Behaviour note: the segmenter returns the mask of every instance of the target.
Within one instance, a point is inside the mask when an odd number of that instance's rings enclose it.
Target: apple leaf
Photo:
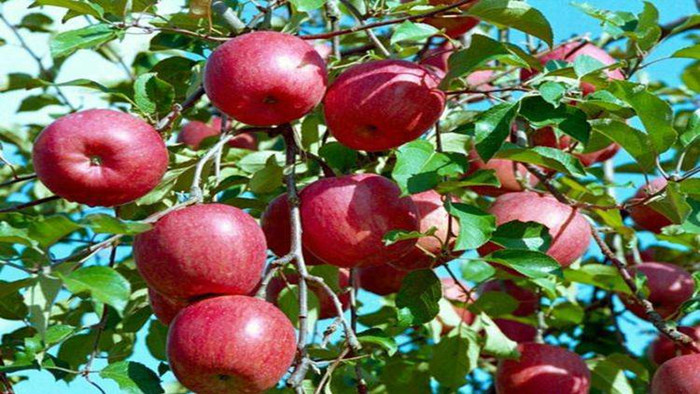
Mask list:
[[[297,11],[302,12],[306,12],[315,10],[321,8],[327,2],[324,0],[290,0],[290,3],[295,7]]]
[[[152,394],[165,393],[160,383],[160,379],[154,372],[144,365],[138,362],[120,361],[111,364],[104,368],[99,374],[101,378],[114,380],[119,386],[122,393],[131,394]]]
[[[625,369],[618,365],[613,361],[606,359],[594,360],[589,362],[589,368],[591,371],[591,387],[602,392],[614,394],[633,394],[634,390],[625,374]]]
[[[683,48],[676,51],[670,57],[681,58],[700,59],[700,44],[697,44],[690,47]]]
[[[483,282],[496,274],[496,269],[490,264],[481,260],[471,260],[462,265],[462,276],[465,280],[474,282],[479,283]]]
[[[571,154],[555,148],[540,146],[529,148],[523,148],[511,143],[505,143],[495,156],[497,158],[502,158],[522,162],[553,169],[572,176],[586,176],[586,170],[577,158]]]
[[[275,156],[269,156],[265,165],[265,167],[254,173],[249,183],[249,187],[253,193],[261,193],[259,194],[271,193],[282,185],[284,170],[282,166],[278,165]]]
[[[414,23],[410,21],[405,21],[397,26],[390,40],[391,45],[405,41],[419,41],[435,35],[440,31],[433,26],[422,23]]]
[[[681,186],[676,182],[669,182],[666,187],[663,197],[659,200],[654,200],[647,205],[663,215],[676,224],[681,224],[688,216],[691,213],[692,209],[681,190]]]
[[[88,292],[99,301],[113,306],[119,310],[121,310],[125,307],[130,295],[131,289],[129,281],[112,268],[101,266],[89,266],[77,270],[65,275],[60,273],[56,273],[63,281],[67,289],[73,293],[77,293]]]
[[[134,83],[134,100],[139,109],[146,114],[158,114],[162,115],[170,111],[175,95],[172,85],[158,78],[156,73],[147,73],[139,76]]]
[[[66,13],[63,19],[64,22],[73,17],[81,15],[89,15],[101,20],[104,14],[104,9],[99,4],[74,0],[35,0],[29,7],[44,6],[52,6],[61,7],[69,10],[70,12]]]
[[[552,306],[548,313],[547,320],[548,326],[551,327],[563,328],[568,326],[580,324],[583,320],[585,313],[583,309],[578,305],[571,302],[559,302]]]
[[[517,348],[517,343],[507,337],[487,314],[483,312],[479,314],[479,318],[484,328],[485,334],[485,339],[483,349],[484,353],[496,356],[499,358],[515,359],[519,358],[520,354]]]
[[[53,95],[47,94],[40,94],[38,95],[29,96],[23,99],[17,112],[24,112],[35,111],[50,105],[62,105],[61,101]]]
[[[639,130],[628,125],[624,122],[610,119],[600,119],[596,120],[592,120],[591,124],[594,129],[607,137],[621,146],[626,152],[630,154],[645,172],[653,171],[655,167],[655,155],[653,146],[648,135]]]
[[[564,271],[564,278],[569,281],[574,282],[591,285],[606,290],[613,291],[618,293],[629,294],[630,292],[629,288],[619,274],[616,268],[611,266],[599,264],[586,264],[577,269],[573,269],[569,268]]]
[[[548,103],[555,107],[559,106],[563,97],[566,92],[566,87],[560,83],[548,81],[540,85],[538,89],[542,98]]]
[[[357,334],[358,341],[363,344],[372,344],[377,345],[384,349],[390,357],[398,351],[398,347],[394,338],[382,330],[378,328],[371,328]]]
[[[396,305],[399,309],[399,319],[402,325],[412,326],[422,324],[430,321],[438,314],[439,310],[438,302],[442,297],[442,286],[440,281],[436,275],[432,270],[418,270],[410,273],[403,279],[402,285],[396,297]]]
[[[501,249],[493,252],[488,255],[483,257],[484,260],[502,265],[510,268],[530,278],[541,278],[550,275],[554,275],[561,276],[561,267],[558,262],[551,257],[541,252],[531,250],[515,249]]]
[[[461,203],[452,203],[449,208],[449,213],[459,220],[460,228],[454,248],[455,251],[462,251],[476,248],[487,242],[496,228],[496,222],[495,217],[473,206]]]
[[[288,285],[282,289],[278,296],[277,305],[285,314],[289,318],[293,325],[298,326],[299,306],[299,292],[298,285]],[[310,326],[313,326],[318,319],[320,308],[319,300],[315,292],[310,289],[307,294],[308,298],[308,313],[307,318]]]
[[[581,142],[587,144],[589,140],[591,127],[588,122],[586,113],[574,106],[566,105],[553,106],[542,97],[535,96],[522,99],[519,111],[519,114],[529,121],[533,128],[539,128],[547,126],[553,126]]]
[[[547,227],[539,223],[533,222],[521,222],[516,220],[502,224],[496,230],[491,237],[491,241],[505,248],[518,249],[523,249],[539,251],[544,253],[548,250],[551,243],[551,236]]]
[[[158,320],[156,319],[151,320],[146,338],[146,344],[152,356],[159,360],[165,361],[167,360],[166,351],[166,347],[168,327]]]
[[[59,33],[51,39],[50,48],[52,57],[57,58],[67,57],[79,49],[83,49],[96,47],[114,39],[118,37],[118,31],[109,24],[100,23],[82,28]]]
[[[23,296],[18,291],[27,284],[23,281],[8,282],[0,280],[0,318],[8,320],[23,320],[28,313],[27,305],[24,302]]]
[[[0,224],[0,243],[19,244],[30,246],[35,246],[39,243],[31,237],[27,228],[16,228],[10,225],[8,222],[2,221]]]
[[[435,347],[430,362],[430,371],[432,376],[442,385],[455,388],[466,384],[466,376],[477,367],[480,350],[479,342],[476,333],[469,329],[463,327],[459,330],[459,335],[452,335],[441,338],[439,343]]]
[[[486,162],[492,158],[510,134],[512,124],[518,111],[519,102],[513,103],[502,103],[494,106],[480,114],[475,121],[475,148],[481,159]]]
[[[553,34],[552,29],[549,23],[542,13],[527,3],[515,0],[480,0],[467,10],[468,14],[475,16],[485,21],[498,25],[510,27],[541,39],[551,48],[553,41]]]
[[[462,191],[465,188],[473,186],[487,186],[500,187],[501,185],[499,180],[496,176],[494,170],[478,170],[468,175],[463,177],[458,180],[441,182],[437,185],[436,190],[438,193],[443,194]]]
[[[130,235],[134,235],[148,231],[153,227],[147,223],[127,221],[105,214],[92,214],[85,217],[80,222],[96,233],[121,234]]]
[[[325,144],[321,146],[318,152],[319,156],[325,159],[328,164],[333,168],[338,170],[342,173],[349,173],[356,165],[358,156],[358,152],[334,141]]]
[[[72,221],[68,217],[61,215],[54,215],[32,222],[29,228],[29,233],[32,238],[33,239],[38,241],[41,247],[46,248],[52,245],[67,235],[82,228],[81,225]]]
[[[681,226],[684,231],[695,234],[700,234],[700,201],[692,198],[688,198],[687,202],[691,209],[690,212]]]
[[[497,317],[510,314],[518,308],[519,302],[510,295],[504,292],[498,291],[488,291],[479,295],[479,296],[470,307],[471,310],[479,311],[483,313],[487,313],[491,316]]]
[[[679,139],[683,146],[686,147],[692,143],[700,139],[700,109],[693,112],[689,119],[685,129],[680,136]]]
[[[383,237],[384,244],[388,246],[392,245],[400,241],[413,239],[417,239],[429,236],[433,236],[438,228],[433,226],[425,232],[416,231],[396,230],[392,230],[386,233]]]
[[[396,163],[392,172],[392,176],[400,188],[403,195],[418,193],[435,188],[444,176],[454,176],[466,172],[468,165],[467,159],[462,155],[450,152],[446,153],[436,152],[432,144],[425,140],[416,140],[399,147],[396,154]]]

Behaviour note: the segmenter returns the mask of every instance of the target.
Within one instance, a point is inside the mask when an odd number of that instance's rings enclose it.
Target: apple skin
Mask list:
[[[459,254],[452,253],[446,256],[441,256],[442,248],[442,244],[447,240],[449,227],[450,216],[443,204],[442,196],[433,190],[423,192],[411,195],[410,198],[414,203],[417,208],[419,220],[419,232],[426,232],[434,226],[437,230],[433,236],[422,237],[418,239],[415,247],[406,255],[395,261],[389,264],[397,268],[404,270],[408,270],[429,269],[446,262],[457,256]],[[457,220],[452,217],[452,230],[453,234],[459,234],[459,224]],[[455,237],[452,237],[450,246],[454,245]],[[426,251],[433,255],[437,256],[437,260],[430,256]],[[455,203],[459,200],[453,199]]]
[[[183,309],[170,325],[167,342],[167,355],[170,366],[177,379],[187,388],[199,394],[244,393],[258,393],[275,386],[288,370],[295,356],[295,330],[288,318],[278,309],[268,302],[256,298],[244,296],[220,296],[197,302]]]
[[[533,132],[531,136],[531,141],[533,145],[551,147],[563,150],[568,149],[574,142],[570,136],[562,135],[557,141],[557,137],[552,127],[544,127]],[[574,152],[573,155],[578,158],[582,165],[586,167],[590,166],[596,163],[603,162],[615,156],[620,149],[619,144],[613,143],[604,148],[593,152],[585,153],[580,153]]]
[[[461,6],[457,9],[448,10],[443,14],[439,16],[430,17],[423,20],[424,23],[431,25],[439,29],[444,29],[446,35],[452,38],[456,38],[469,31],[479,24],[480,20],[476,18],[468,16],[456,16],[458,10],[464,11],[470,8],[477,0],[474,1]],[[455,3],[459,0],[429,0],[428,3],[433,6],[441,7],[450,5]]]
[[[537,294],[525,288],[516,285],[513,281],[507,280],[492,280],[485,283],[481,288],[480,295],[489,292],[504,292],[513,298],[518,302],[518,306],[511,314],[514,316],[522,317],[531,315],[537,311],[539,304],[539,298]]]
[[[266,258],[266,247],[264,234],[253,218],[240,209],[222,204],[200,204],[174,211],[161,218],[152,229],[135,237],[133,246],[134,256],[138,270],[150,287],[167,297],[189,299],[205,295],[218,294],[242,295],[250,293],[259,282]]]
[[[532,342],[535,340],[537,333],[537,329],[530,325],[513,320],[503,319],[494,319],[494,323],[496,324],[506,337],[518,343],[525,343]]]
[[[378,295],[383,296],[396,293],[400,290],[403,280],[409,271],[398,269],[388,264],[360,268],[358,271],[360,287],[365,290]]]
[[[394,148],[417,138],[436,123],[444,109],[446,100],[444,92],[438,89],[439,78],[422,66],[404,60],[379,60],[353,66],[341,74],[329,88],[324,101],[324,111],[327,126],[334,137],[341,143],[355,150],[378,151]]]
[[[319,311],[319,319],[325,319],[337,316],[337,311],[333,301],[326,291],[317,284],[309,281],[308,286],[315,294],[319,301],[320,310]],[[276,304],[278,298],[280,293],[286,286],[285,280],[278,276],[274,276],[268,284],[266,291],[266,297],[267,301]],[[350,286],[350,280],[349,271],[341,268],[338,272],[338,283],[335,284],[342,290]],[[350,299],[348,292],[342,292],[338,297],[345,311],[349,307]],[[290,284],[299,284],[299,275],[295,273],[285,273],[285,277]]]
[[[497,179],[500,181],[501,187],[487,186],[475,186],[469,187],[476,193],[483,196],[487,196],[496,197],[506,193],[523,191],[523,188],[516,178],[513,166],[514,162],[512,160],[492,158],[488,162],[484,163],[479,156],[475,149],[471,149],[468,154],[470,164],[468,175],[478,170],[493,170]],[[527,169],[523,164],[515,163],[517,172],[532,186],[535,186],[538,182],[537,178],[529,173]]]
[[[261,226],[265,236],[269,249],[279,257],[283,257],[289,253],[291,244],[291,228],[289,207],[286,193],[277,197],[270,202],[261,217]],[[325,263],[303,248],[303,254],[306,265],[321,265]]]
[[[206,138],[220,135],[221,131],[221,119],[218,117],[213,117],[211,125],[198,121],[193,121],[189,122],[182,127],[182,131],[178,135],[177,141],[185,144],[195,150],[199,149],[200,143]],[[251,150],[257,150],[257,138],[251,133],[243,133],[232,138],[227,144],[232,147]]]
[[[409,253],[416,243],[415,239],[401,241],[389,246],[385,246],[383,240],[384,235],[391,230],[418,231],[418,210],[411,199],[406,197],[400,198],[400,189],[391,181],[381,176],[373,174],[358,174],[321,179],[310,184],[300,193],[303,236],[303,243],[309,251],[322,261],[343,268],[349,268],[390,263]]]
[[[673,341],[662,335],[660,335],[650,346],[647,353],[650,360],[657,365],[661,365],[665,362],[675,357],[682,355],[693,354],[692,352],[685,347],[679,346]],[[678,327],[678,331],[691,337],[696,343],[700,343],[700,325],[693,327]]]
[[[503,360],[499,363],[495,377],[496,394],[509,394],[513,393],[522,394],[588,394],[590,386],[591,374],[582,358],[577,354],[563,348],[544,344],[530,343],[523,343],[518,345],[518,349],[521,354],[520,360]]]
[[[700,393],[700,375],[698,372],[700,369],[700,354],[692,354],[690,355],[685,355],[671,359],[661,365],[654,375],[651,386],[650,394],[693,394]]]
[[[648,299],[653,305],[655,310],[664,318],[672,316],[683,303],[692,297],[695,288],[694,281],[691,275],[681,267],[672,264],[653,262],[644,262],[644,263],[631,267],[631,274],[642,273],[647,277],[647,284],[649,291]],[[642,319],[646,319],[646,315],[643,308],[632,300],[622,294],[620,297],[627,309]]]
[[[475,319],[475,315],[465,307],[463,305],[473,302],[474,298],[468,300],[467,296],[459,285],[452,278],[441,278],[443,296],[446,300],[450,301],[455,312],[461,319],[464,324],[471,325]],[[440,320],[443,327],[441,334],[445,335],[451,331],[454,327]],[[462,284],[465,288],[470,289],[467,285],[462,282]],[[470,297],[476,297],[473,293]],[[456,305],[455,303],[460,304],[462,305]]]
[[[489,210],[496,218],[497,226],[508,222],[517,220],[523,222],[534,221],[547,227],[552,238],[547,254],[559,262],[562,267],[567,267],[583,255],[589,247],[591,235],[590,224],[578,211],[558,201],[551,195],[543,195],[531,192],[508,193],[497,197]],[[502,247],[490,242],[478,249],[479,255],[484,256]]]
[[[317,51],[302,39],[288,34],[269,31],[257,31],[235,37],[217,48],[207,60],[204,75],[204,88],[213,105],[237,121],[254,126],[266,126],[283,124],[300,118],[313,109],[322,99],[326,89],[327,79],[325,63]]]
[[[69,201],[94,206],[117,206],[133,201],[145,195],[158,185],[167,169],[169,157],[164,141],[152,126],[138,118],[118,111],[102,109],[93,109],[70,114],[57,119],[40,133],[33,146],[32,159],[38,179],[52,192]]]
[[[640,227],[645,230],[655,233],[660,233],[662,228],[672,224],[671,220],[648,205],[637,205],[628,210],[633,221]],[[651,181],[649,185],[642,186],[633,197],[635,199],[641,199],[645,198],[649,195],[659,191],[666,186],[667,182],[665,178],[661,177]]]
[[[183,299],[171,298],[162,295],[151,288],[148,288],[148,292],[149,302],[156,318],[164,324],[169,325],[175,317],[179,311],[188,306],[191,302]]]

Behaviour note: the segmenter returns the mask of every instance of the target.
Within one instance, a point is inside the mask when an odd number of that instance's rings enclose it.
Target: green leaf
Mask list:
[[[8,282],[0,280],[0,318],[8,320],[24,320],[29,312],[27,305],[26,305],[22,296],[19,292],[20,289],[30,284],[27,280],[23,280],[12,282]]]
[[[531,148],[523,148],[511,143],[506,143],[497,153],[494,157],[507,159],[520,162],[528,163],[556,170],[572,176],[586,176],[586,170],[577,158],[571,154],[556,148],[538,146]]]
[[[436,34],[440,31],[433,26],[422,23],[414,23],[409,21],[405,21],[397,26],[391,38],[390,44],[393,45],[400,42],[409,41],[420,41]]]
[[[691,209],[691,211],[684,222],[681,227],[685,231],[694,234],[700,234],[700,201],[692,198],[688,198],[687,202]]]
[[[372,328],[356,334],[360,343],[366,344],[372,344],[377,345],[384,349],[390,357],[398,351],[398,347],[394,338],[386,333],[382,330],[377,328]]]
[[[358,152],[343,145],[337,142],[329,142],[321,147],[319,150],[319,156],[325,159],[328,164],[333,168],[338,170],[342,173],[350,172],[356,165],[358,156]]]
[[[500,264],[510,268],[530,278],[542,278],[551,275],[561,275],[561,267],[557,261],[545,254],[537,251],[517,249],[504,249],[497,250],[482,258],[485,260],[494,263]]]
[[[442,286],[440,281],[432,270],[418,270],[410,273],[403,279],[401,287],[396,297],[396,304],[399,309],[400,319],[412,325],[419,325],[430,321],[439,313],[439,307],[438,303],[442,296]]]
[[[274,191],[282,185],[284,172],[284,168],[278,165],[274,156],[270,156],[267,161],[265,167],[254,174],[250,181],[249,186],[252,192],[261,194],[270,193]]]
[[[290,0],[290,2],[298,12],[306,12],[315,10],[321,8],[326,2],[326,0]]]
[[[700,59],[700,44],[697,44],[690,47],[683,48],[674,52],[670,57],[681,58]]]
[[[114,380],[119,386],[122,393],[133,394],[154,394],[165,393],[160,383],[160,379],[157,374],[141,363],[126,361],[120,361],[109,365],[105,368],[99,374],[101,378]]]
[[[32,222],[29,228],[29,233],[33,240],[37,240],[42,248],[47,248],[66,236],[82,228],[79,224],[72,221],[67,217],[62,215],[54,215]]]
[[[38,110],[50,105],[62,105],[61,101],[55,96],[50,94],[41,94],[37,95],[29,96],[23,99],[17,112],[29,112]]]
[[[450,215],[454,216],[459,220],[460,228],[454,248],[455,251],[460,251],[477,248],[487,242],[496,228],[496,224],[495,217],[483,211],[476,207],[461,203],[452,203],[449,208]]]
[[[521,102],[519,114],[528,120],[528,121],[533,128],[540,128],[548,126],[553,126],[557,129],[569,135],[582,143],[587,144],[589,140],[591,127],[588,122],[586,113],[576,107],[568,105],[561,105],[554,107],[550,104],[542,97],[535,96],[524,98]]]
[[[45,335],[44,340],[47,345],[52,345],[60,342],[67,338],[77,330],[73,327],[68,325],[62,324],[58,324],[48,328]]]
[[[573,64],[574,71],[579,78],[602,69],[606,66],[598,60],[590,56],[586,55],[582,55],[575,58]]]
[[[503,26],[510,27],[541,39],[551,48],[553,39],[553,34],[552,29],[549,23],[542,13],[525,2],[514,0],[480,0],[468,9],[467,13],[488,22]]]
[[[559,106],[563,97],[566,92],[566,88],[562,84],[555,82],[548,81],[542,84],[538,87],[541,97],[548,103],[555,107]]]
[[[521,222],[517,220],[505,223],[498,227],[491,237],[491,241],[505,248],[518,249],[523,249],[539,251],[544,253],[548,250],[551,243],[551,236],[547,227],[539,223],[533,222]]]
[[[91,266],[79,269],[67,275],[58,274],[63,281],[67,289],[73,293],[89,292],[94,297],[101,302],[111,305],[120,310],[125,307],[130,295],[130,283],[120,274],[112,268],[100,266]]]
[[[81,221],[82,224],[90,228],[96,233],[119,234],[134,235],[148,231],[154,227],[150,224],[141,222],[130,221],[126,221],[107,214],[93,214],[85,216]]]
[[[481,260],[471,260],[462,265],[462,276],[465,280],[474,282],[479,283],[483,282],[496,274],[496,269],[490,264]]]
[[[651,201],[648,205],[658,212],[662,214],[676,224],[681,224],[691,212],[693,210],[686,200],[684,194],[682,193],[680,184],[676,182],[669,182],[666,188],[662,199]]]
[[[689,119],[685,129],[681,135],[679,139],[683,146],[686,147],[695,141],[700,137],[700,109],[693,112]]]
[[[624,122],[610,119],[597,119],[590,122],[593,129],[599,132],[622,147],[626,151],[630,154],[645,172],[650,172],[654,170],[656,156],[651,142],[648,135],[639,130],[628,125]]]
[[[591,371],[591,383],[592,387],[605,393],[618,394],[633,394],[634,391],[629,381],[625,375],[624,368],[621,367],[614,362],[607,359],[591,361],[591,365],[589,368]]]
[[[46,15],[39,13],[31,13],[24,16],[21,21],[18,27],[25,28],[33,32],[50,32],[49,28],[53,21],[51,18]]]
[[[166,347],[168,327],[158,320],[154,319],[149,323],[148,333],[146,337],[146,345],[151,355],[158,360],[167,361]]]
[[[424,232],[416,231],[396,230],[392,230],[383,235],[383,240],[385,245],[389,246],[403,240],[418,239],[423,237],[430,236],[434,235],[437,230],[437,227],[431,227],[428,231]]]
[[[483,349],[484,353],[490,354],[500,358],[516,359],[521,355],[517,349],[518,344],[507,337],[487,314],[482,312],[479,316],[485,331],[485,340]]]
[[[486,162],[492,158],[510,134],[512,124],[518,111],[519,102],[513,103],[502,103],[494,106],[480,114],[475,122],[475,148],[481,159]]]
[[[174,98],[174,88],[168,83],[158,78],[156,73],[147,73],[139,76],[134,83],[134,101],[141,111],[147,114],[163,114],[170,111]]]
[[[74,16],[81,15],[89,15],[99,19],[103,18],[104,10],[97,4],[75,0],[37,0],[29,6],[31,7],[42,6],[53,6],[65,8],[71,11]],[[68,14],[64,19],[64,21],[68,19]]]
[[[81,28],[60,33],[53,37],[50,43],[50,49],[52,57],[57,58],[67,57],[77,50],[81,49],[94,48],[118,37],[117,31],[110,24],[96,24]]]
[[[678,33],[695,27],[700,25],[700,14],[694,14],[689,16],[687,20],[686,20],[681,24],[672,29],[669,35],[673,35]]]
[[[16,228],[4,221],[0,223],[0,243],[16,244],[16,243],[28,246],[35,246],[39,243],[31,237],[28,230],[24,228]]]
[[[548,314],[549,315],[548,324],[552,327],[563,327],[580,324],[583,320],[585,312],[581,306],[570,302],[561,302],[552,306]]]
[[[489,314],[491,316],[496,317],[510,314],[518,308],[519,302],[510,295],[504,292],[498,291],[490,291],[482,293],[470,306],[470,309]]]
[[[432,144],[425,140],[416,140],[403,145],[398,148],[396,155],[396,163],[392,172],[392,176],[401,190],[403,195],[418,193],[435,188],[444,176],[453,176],[466,172],[468,165],[466,157],[455,153],[442,153],[436,152]]]
[[[299,295],[298,285],[292,285],[290,284],[281,290],[278,296],[277,305],[282,312],[284,312],[289,318],[293,325],[297,326],[299,313]],[[314,291],[309,291],[307,295],[308,297],[308,313],[307,318],[311,327],[318,319],[320,307],[318,298]]]
[[[577,269],[573,269],[569,268],[564,271],[564,278],[569,281],[595,286],[602,289],[619,293],[628,294],[631,292],[615,267],[599,264],[586,264]]]
[[[466,331],[467,335],[462,336],[456,335],[441,338],[440,342],[435,347],[430,362],[430,373],[440,384],[448,387],[455,388],[463,386],[466,382],[466,375],[476,368],[480,350],[477,338],[471,331]]]

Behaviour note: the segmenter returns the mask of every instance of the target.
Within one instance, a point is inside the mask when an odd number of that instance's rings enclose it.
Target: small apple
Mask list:
[[[401,198],[398,186],[386,178],[373,174],[357,174],[316,180],[301,191],[301,214],[303,233],[303,243],[309,252],[328,264],[346,268],[383,264],[395,261],[408,253],[416,243],[416,239],[400,241],[389,246],[384,245],[383,236],[392,230],[418,231],[418,215],[416,206],[410,198]]]
[[[507,319],[494,319],[494,322],[506,337],[518,343],[522,343],[533,342],[537,335],[537,329],[530,325],[516,321]]]
[[[149,302],[156,318],[164,324],[167,325],[174,319],[178,312],[190,304],[192,303],[183,299],[171,298],[164,296],[149,287],[148,292]]]
[[[475,149],[470,149],[469,154],[470,166],[467,175],[479,170],[493,170],[501,185],[500,187],[488,186],[473,186],[469,188],[481,196],[490,196],[495,197],[506,193],[513,192],[524,191],[523,187],[516,177],[516,170],[518,175],[525,180],[527,184],[533,186],[538,183],[538,179],[528,171],[524,165],[507,159],[501,159],[493,158],[484,164]]]
[[[416,139],[436,123],[445,107],[445,93],[438,88],[439,80],[434,74],[422,66],[404,60],[381,60],[368,62],[351,67],[341,74],[329,88],[324,101],[324,110],[327,126],[334,137],[341,143],[353,149],[369,151],[379,151],[397,147],[405,143]]]
[[[667,318],[675,314],[680,306],[686,301],[692,297],[695,287],[693,278],[687,271],[676,265],[666,263],[648,262],[631,267],[631,272],[644,274],[647,279],[647,286],[649,290],[648,300],[653,304],[654,308],[663,318]],[[627,296],[621,295],[621,299],[628,309],[640,318],[646,318],[646,314],[643,307]]]
[[[700,354],[691,354],[677,357],[667,361],[656,371],[652,380],[650,394],[693,394],[700,393],[700,375],[698,372],[700,369]]]
[[[270,31],[257,31],[235,37],[217,48],[208,58],[204,73],[204,87],[208,97],[214,106],[237,121],[254,126],[266,126],[283,124],[300,118],[313,109],[322,99],[325,92],[327,79],[325,64],[318,52],[310,45],[302,39],[289,34]]]
[[[40,133],[33,146],[32,159],[38,179],[52,192],[69,201],[94,206],[117,206],[133,201],[145,195],[157,186],[167,169],[169,158],[165,143],[152,126],[138,118],[118,111],[102,109],[93,109],[70,114],[57,119]]]
[[[360,288],[375,294],[383,296],[396,293],[400,290],[404,278],[409,272],[405,270],[398,269],[388,264],[383,264],[379,265],[360,268],[358,271]]]
[[[662,228],[672,224],[672,221],[665,216],[648,205],[643,204],[634,206],[629,209],[630,216],[639,227],[654,233],[660,233]],[[650,195],[654,194],[666,187],[667,183],[666,179],[662,177],[653,180],[647,185],[642,186],[633,197],[635,199],[642,199],[646,198]]]
[[[501,394],[539,394],[543,393],[574,394],[588,394],[590,388],[591,376],[586,364],[579,355],[563,348],[545,344],[531,343],[521,343],[517,346],[521,355],[519,360],[501,360],[496,371],[495,379],[496,393]]]
[[[454,38],[458,37],[472,29],[480,23],[479,19],[469,16],[464,16],[462,11],[467,10],[479,0],[474,1],[453,9],[444,12],[437,16],[426,18],[423,22],[439,29],[444,29],[447,36]],[[436,7],[444,7],[455,3],[459,0],[428,0],[429,4]]]
[[[253,218],[242,210],[231,206],[220,204],[201,204],[180,209],[169,213],[158,221],[151,230],[137,235],[133,246],[135,262],[140,273],[150,287],[167,297],[186,299],[213,294],[247,294],[253,290],[259,282],[266,258],[266,247],[264,234]]]
[[[551,127],[545,127],[534,131],[531,135],[531,143],[536,146],[543,146],[556,148],[562,150],[568,150],[574,142],[570,136],[563,135],[557,139],[555,132]],[[617,144],[613,143],[604,148],[593,152],[583,153],[574,152],[573,155],[578,158],[583,166],[587,167],[599,162],[603,162],[615,156],[621,147]]]
[[[537,311],[539,304],[539,298],[536,293],[517,285],[513,281],[507,280],[491,280],[482,285],[480,294],[491,292],[504,292],[513,298],[518,302],[518,306],[512,313],[513,316],[523,317],[531,315]]]
[[[681,355],[694,354],[684,346],[679,346],[677,343],[663,335],[659,335],[657,339],[650,346],[647,353],[650,360],[656,365],[660,365],[668,360]],[[678,331],[691,337],[696,343],[700,343],[700,325],[693,327],[678,327]]]
[[[200,142],[206,138],[221,135],[221,118],[215,116],[210,125],[197,121],[193,121],[189,122],[183,126],[182,130],[178,135],[177,141],[185,144],[195,150],[199,149]],[[257,138],[251,133],[243,133],[232,138],[227,144],[232,147],[251,150],[257,150]]]
[[[556,200],[553,196],[531,192],[508,193],[497,197],[489,210],[496,218],[497,226],[508,222],[515,221],[526,222],[530,221],[539,223],[548,228],[551,236],[551,244],[546,254],[558,261],[563,268],[568,267],[585,253],[590,243],[591,233],[590,223],[575,209]],[[502,248],[494,243],[488,243],[477,250],[483,256]]]
[[[309,287],[315,294],[319,301],[320,310],[319,313],[319,319],[325,319],[337,316],[337,309],[332,299],[324,289],[314,282],[308,282]],[[268,284],[266,291],[266,299],[275,305],[280,293],[286,286],[285,280],[278,276],[274,276]],[[349,271],[341,268],[338,272],[338,283],[335,284],[342,290],[350,286],[350,280]],[[337,295],[345,311],[349,307],[350,299],[348,292],[343,292]],[[295,285],[299,283],[299,275],[295,273],[285,273],[285,277],[288,283]]]
[[[296,351],[296,336],[294,328],[288,318],[278,309],[268,302],[248,296],[220,296],[197,302],[183,309],[172,322],[169,328],[167,343],[167,357],[171,368],[179,382],[189,389],[200,394],[243,393],[259,393],[273,387],[285,374],[293,361]]]

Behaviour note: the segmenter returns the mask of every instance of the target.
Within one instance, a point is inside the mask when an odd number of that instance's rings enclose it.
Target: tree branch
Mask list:
[[[160,120],[156,126],[156,130],[160,133],[170,128],[177,119],[181,114],[181,113],[194,106],[199,99],[205,94],[204,88],[201,84],[192,94],[185,99],[182,104],[174,104],[171,110],[165,117]]]
[[[6,208],[0,209],[0,213],[4,213],[13,212],[21,210],[48,202],[54,201],[60,199],[61,197],[55,195],[44,198],[20,204]]]

